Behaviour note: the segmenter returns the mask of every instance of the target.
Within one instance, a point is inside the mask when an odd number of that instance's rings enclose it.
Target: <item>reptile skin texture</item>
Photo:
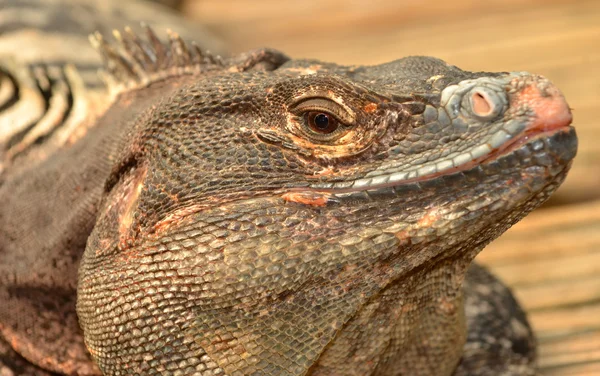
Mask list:
[[[91,67],[77,60],[70,65],[0,57],[0,286],[0,375],[382,375],[449,376],[536,375],[535,339],[525,315],[507,287],[472,259],[488,244],[546,200],[563,181],[576,154],[577,142],[569,107],[559,90],[546,78],[525,72],[468,72],[433,57],[408,57],[375,66],[346,66],[313,60],[292,59],[277,50],[260,49],[222,59],[171,32],[162,40],[147,26],[137,32],[125,27],[113,36],[94,34],[91,39],[105,86],[76,72]],[[81,44],[82,56],[87,56],[91,46]]]

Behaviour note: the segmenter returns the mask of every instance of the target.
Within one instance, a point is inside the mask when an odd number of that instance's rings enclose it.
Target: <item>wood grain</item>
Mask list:
[[[580,204],[548,208],[534,212],[483,251],[477,259],[487,265],[503,280],[512,286],[516,296],[526,310],[539,341],[540,365],[547,375],[600,375],[600,200]]]
[[[600,112],[600,1],[534,0],[501,0],[479,1],[464,0],[419,2],[410,0],[391,1],[313,0],[293,1],[267,0],[201,0],[187,0],[182,4],[186,14],[208,26],[225,40],[234,52],[265,46],[279,48],[294,57],[308,57],[348,64],[377,64],[408,55],[434,55],[467,70],[510,71],[526,70],[547,76],[563,91],[572,109],[580,143],[577,159],[567,180],[549,203],[555,206],[536,211],[487,248],[478,258],[512,287],[528,313],[539,340],[540,363],[544,375],[600,375],[600,125],[597,120]]]

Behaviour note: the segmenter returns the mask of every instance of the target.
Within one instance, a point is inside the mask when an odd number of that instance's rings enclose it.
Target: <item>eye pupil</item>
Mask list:
[[[318,113],[314,118],[314,123],[316,127],[322,130],[326,130],[329,125],[329,116],[323,113]]]
[[[337,119],[330,115],[326,113],[318,112],[309,112],[307,115],[307,119],[308,125],[313,132],[323,134],[330,134],[336,131],[338,127],[338,123]]]

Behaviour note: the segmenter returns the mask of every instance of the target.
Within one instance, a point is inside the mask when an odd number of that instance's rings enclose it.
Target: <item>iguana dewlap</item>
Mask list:
[[[276,50],[262,49],[222,59],[171,33],[165,43],[149,29],[138,33],[124,28],[113,36],[97,34],[91,38],[99,57],[91,62],[37,59],[27,45],[7,56],[0,46],[0,375],[157,375],[535,375],[535,342],[526,318],[507,288],[472,260],[486,245],[546,200],[564,179],[578,148],[570,110],[560,91],[545,78],[523,72],[505,73],[467,72],[432,57],[407,57],[377,66],[345,66],[313,60],[291,59]],[[105,89],[81,71],[102,64]],[[62,24],[56,23],[38,33],[58,32]],[[185,24],[169,26],[191,35]],[[56,10],[50,4],[39,12]]]

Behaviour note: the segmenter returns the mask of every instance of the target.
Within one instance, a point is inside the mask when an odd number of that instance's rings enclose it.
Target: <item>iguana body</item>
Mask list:
[[[122,32],[119,44],[96,36],[93,41],[105,61],[106,92],[67,69],[45,100],[50,103],[62,93],[70,109],[82,97],[89,105],[44,122],[38,116],[15,132],[14,107],[23,102],[28,76],[18,76],[23,60],[3,69],[3,87],[25,87],[0,107],[0,127],[4,133],[0,196],[6,199],[0,211],[0,310],[0,371],[8,373],[122,374],[339,375],[534,375],[534,340],[523,314],[507,289],[471,260],[488,243],[544,201],[563,180],[577,149],[569,108],[558,90],[542,77],[521,73],[471,73],[432,58],[412,57],[372,67],[349,67],[316,61],[292,60],[277,51],[259,50],[222,60],[191,46],[172,33],[170,43],[162,43],[154,36]],[[87,87],[94,95],[72,95]]]

